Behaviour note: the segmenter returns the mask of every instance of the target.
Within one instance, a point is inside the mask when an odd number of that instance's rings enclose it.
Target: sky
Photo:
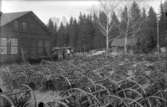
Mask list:
[[[68,20],[71,16],[75,17],[78,17],[80,13],[81,12],[85,13],[89,13],[90,12],[92,7],[97,7],[99,3],[97,0],[0,0],[1,2],[1,11],[5,13],[11,12],[26,11],[32,11],[45,23],[47,23],[49,19],[49,18],[53,18],[58,21],[58,19],[64,19],[65,21],[66,17]],[[162,0],[144,0],[148,2],[145,2],[140,5],[144,5],[144,7],[148,7],[151,6],[157,11],[159,7],[160,1]]]

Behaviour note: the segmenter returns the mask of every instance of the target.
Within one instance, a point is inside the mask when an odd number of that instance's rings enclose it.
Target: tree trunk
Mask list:
[[[160,58],[160,46],[159,39],[160,41],[159,36],[160,36],[159,33],[159,20],[157,18],[157,53],[158,51],[157,55],[158,53],[158,58]]]
[[[109,54],[109,20],[108,22],[109,19],[107,17],[107,21],[106,32],[106,56],[110,55]]]
[[[128,37],[129,27],[129,18],[128,16],[127,23],[125,36],[124,47],[124,53],[126,56],[127,53],[127,49],[128,51],[127,46]]]
[[[127,34],[125,35],[124,46],[124,53],[126,56],[127,52]]]
[[[109,37],[107,36],[109,36],[107,32],[106,39],[106,56],[110,55],[109,54]]]

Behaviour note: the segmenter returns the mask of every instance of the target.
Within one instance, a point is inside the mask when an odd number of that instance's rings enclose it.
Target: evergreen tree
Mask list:
[[[94,44],[93,45],[93,40],[95,36],[94,33],[95,35],[95,30],[93,20],[93,16],[91,15],[87,15],[87,28],[88,32],[87,30],[89,36],[88,39],[89,37],[88,41],[89,45],[88,46],[88,50],[90,50],[94,48],[93,46]]]
[[[93,47],[94,49],[98,49],[105,48],[105,35],[104,37],[102,33],[97,26],[100,26],[96,23],[97,21],[98,20],[99,20],[97,16],[95,14],[93,17],[93,22],[94,34],[93,43]],[[103,17],[99,17],[101,18]],[[101,19],[101,20],[102,20],[103,19]]]
[[[156,47],[156,42],[157,32],[156,28],[157,30],[157,25],[156,20],[157,22],[156,14],[153,8],[152,7],[149,9],[148,18],[147,16],[147,21],[144,23],[146,23],[144,27],[145,31],[144,35],[141,37],[142,42],[140,44],[143,52],[147,53],[149,52]]]
[[[167,22],[167,10],[166,5],[167,7],[167,0],[165,3],[160,5],[160,11],[161,9],[160,14],[161,12],[160,17],[159,26],[160,24],[159,28],[160,26],[160,45],[163,46],[167,46],[166,40],[167,40],[166,36]]]
[[[76,50],[77,48],[77,42],[79,38],[78,35],[78,28],[79,30],[78,25],[76,18],[73,23],[73,33],[74,33],[73,37],[72,41],[73,39],[73,45],[72,45]]]
[[[130,37],[136,38],[138,39],[140,35],[141,31],[141,25],[143,24],[142,22],[142,18],[139,6],[138,5],[136,2],[133,2],[131,8],[130,7],[129,11],[127,7],[125,7],[121,15],[120,33],[121,36],[124,37],[124,53],[127,54],[128,48],[127,44]],[[138,48],[136,47],[138,46],[133,46],[134,49]]]
[[[134,1],[132,4],[131,8],[130,9],[130,15],[132,23],[134,23],[136,21],[140,20],[141,16],[141,12],[139,7],[137,3]]]
[[[142,14],[141,18],[142,16],[141,20],[144,22],[141,28],[141,32],[139,37],[137,39],[137,52],[139,53],[143,52],[143,50],[147,49],[147,46],[145,46],[147,41],[148,41],[150,40],[145,41],[145,37],[148,36],[147,31],[148,31],[147,27],[148,29],[147,21],[147,17],[146,12],[144,7],[142,13]]]
[[[52,45],[55,46],[56,46],[57,42],[58,31],[56,30],[58,30],[57,25],[55,22],[54,29],[52,31],[53,40],[52,41]]]
[[[147,17],[145,8],[143,8],[142,15],[142,20],[145,20]]]
[[[52,44],[51,42],[52,46],[56,46],[57,42],[57,24],[54,24],[52,20],[53,19],[49,19],[48,25],[47,26],[51,35],[53,39],[52,40]]]
[[[125,5],[125,7],[122,13],[121,12],[121,16],[120,29],[120,36],[123,37],[124,37],[124,34],[126,31],[128,19],[128,9]]]
[[[149,30],[148,33],[149,37],[148,41],[150,41],[150,44],[148,46],[148,50],[150,50],[154,48],[155,48],[156,44],[157,39],[156,41],[157,35],[157,22],[156,24],[157,20],[156,13],[152,7],[151,7],[149,11],[148,18],[148,26]]]
[[[78,44],[75,44],[76,28],[75,27],[76,21],[74,21],[73,17],[70,18],[69,27],[69,32],[68,30],[69,36],[69,46],[74,47],[76,47],[74,46]]]
[[[107,21],[107,16],[106,15],[102,10],[99,15],[99,20],[103,27],[104,26],[106,29]]]
[[[69,31],[70,27],[69,23],[66,23],[65,27],[64,36],[64,46],[69,46],[70,42],[70,38]]]
[[[57,46],[66,46],[66,41],[65,43],[66,39],[65,41],[66,37],[67,32],[66,34],[67,30],[66,28],[63,24],[62,22],[60,25],[59,31],[58,29],[57,42]]]
[[[48,28],[52,35],[54,34],[55,28],[53,27],[55,27],[53,22],[52,19],[49,19],[48,26]]]
[[[92,27],[92,22],[91,21],[92,17],[88,15],[86,17],[85,13],[84,15],[80,14],[79,21],[79,28],[78,32],[79,30],[78,35],[79,36],[78,39],[79,37],[78,42],[78,46],[79,46],[81,51],[87,51],[91,49],[92,47],[92,39],[93,31],[91,25]]]
[[[120,35],[120,29],[119,31],[120,23],[116,14],[115,15],[115,11],[112,16],[110,17],[112,17],[111,26],[112,26],[110,32],[109,31],[110,44],[114,38]]]
[[[84,38],[85,34],[85,29],[86,31],[85,22],[86,16],[81,14],[80,14],[79,18],[78,29],[79,27],[78,32],[78,36],[77,47],[79,51],[84,51],[85,46],[84,42],[85,40],[85,36]]]
[[[130,33],[129,34],[133,36],[138,36],[140,32],[141,27],[143,23],[141,12],[139,7],[137,3],[134,1],[132,4],[131,9],[130,7],[130,12],[129,16],[130,26],[129,24],[130,31],[129,29]]]
[[[76,50],[78,46],[77,42],[78,44],[78,24],[75,18],[71,17],[69,23],[68,33],[69,39],[68,37],[69,41],[69,45],[68,43],[69,46],[75,48]]]

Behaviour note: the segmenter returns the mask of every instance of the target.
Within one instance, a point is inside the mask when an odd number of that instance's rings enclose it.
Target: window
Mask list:
[[[17,54],[18,52],[18,40],[14,38],[10,38],[8,41],[10,45],[10,54]]]
[[[12,54],[17,54],[18,52],[18,43],[17,39],[13,38],[8,38],[10,39],[6,38],[0,38],[0,54],[9,54],[7,53]],[[7,51],[9,50],[9,52]],[[9,46],[9,49],[8,48]]]
[[[0,54],[7,54],[7,38],[0,38]]]

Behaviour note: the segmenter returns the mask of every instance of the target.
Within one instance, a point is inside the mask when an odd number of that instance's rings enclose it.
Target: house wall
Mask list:
[[[112,49],[112,52],[119,54],[123,54],[124,52],[124,38],[119,38],[121,39],[116,39],[111,42],[110,45]],[[137,42],[137,38],[128,38],[127,43],[127,53],[130,54],[134,54],[135,53],[135,49]]]
[[[44,56],[45,54],[45,52],[38,52],[40,51],[44,51],[45,45],[47,41],[50,42],[52,40],[51,36],[49,36],[48,30],[47,32],[45,27],[44,29],[44,27],[40,25],[39,20],[35,18],[31,15],[34,15],[30,13],[23,17],[18,20],[21,25],[20,25],[21,27],[23,23],[27,23],[27,30],[23,30],[22,28],[18,28],[20,29],[19,35],[20,43],[19,41],[20,45],[19,43],[20,48],[19,52],[21,52],[21,50],[25,51],[23,52],[25,57],[27,58],[34,57]],[[49,48],[52,46],[46,46],[48,47],[47,49],[48,51],[52,50]],[[51,43],[48,44],[52,45],[51,44]],[[40,50],[39,48],[40,46]]]
[[[0,38],[7,38],[7,40],[11,38],[16,38],[17,34],[18,33],[12,32],[12,26],[5,26],[1,28],[0,34]],[[9,54],[9,47],[8,49],[9,45],[7,42],[7,54],[0,54],[0,63],[8,62],[12,62],[16,61],[19,57],[19,55],[17,54]]]
[[[7,54],[0,54],[0,63],[7,62],[13,62],[21,59],[22,55],[23,56],[27,59],[31,57],[35,57],[46,56],[46,54],[49,54],[51,45],[49,44],[52,42],[50,42],[52,38],[49,35],[49,33],[45,27],[44,27],[40,24],[40,20],[36,17],[35,17],[33,13],[29,13],[10,23],[2,27],[0,33],[0,38],[6,38],[11,39],[9,38],[14,38],[18,40],[18,53],[16,54],[12,54],[8,53],[11,52],[8,50],[8,52]],[[9,45],[8,48],[9,49],[11,49]],[[43,51],[39,52],[39,51],[43,49]]]
[[[115,46],[113,47],[112,48],[112,53],[119,55],[124,53],[124,47],[122,47],[116,46],[118,47]],[[130,54],[134,54],[134,49],[132,47],[128,47],[127,51],[129,55]]]

